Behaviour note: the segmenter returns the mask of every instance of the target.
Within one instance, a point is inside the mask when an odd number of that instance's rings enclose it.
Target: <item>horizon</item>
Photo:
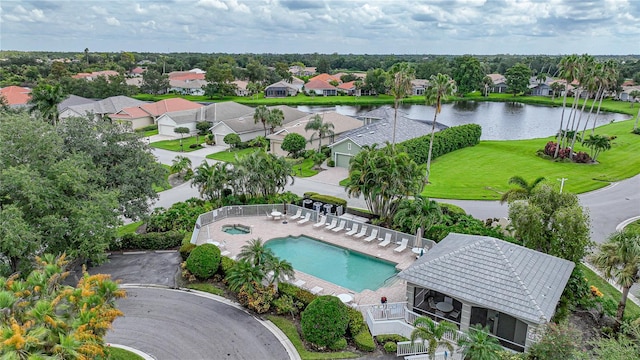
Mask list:
[[[336,1],[247,0],[97,1],[86,0],[78,1],[54,0],[50,1],[6,0],[0,4],[0,25],[2,29],[2,51],[56,52],[82,52],[86,47],[92,52],[129,52],[167,54],[178,53],[225,54],[301,54],[454,56],[469,54],[478,56],[513,55],[557,56],[587,53],[602,56],[629,56],[635,53],[630,48],[640,35],[640,1],[598,1],[556,0],[552,2],[496,0],[407,1],[397,2],[374,0]]]

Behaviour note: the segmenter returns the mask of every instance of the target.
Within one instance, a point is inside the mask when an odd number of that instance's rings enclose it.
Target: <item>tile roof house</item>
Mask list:
[[[338,167],[348,168],[350,160],[360,152],[364,146],[371,146],[375,144],[382,146],[387,142],[392,142],[393,138],[393,117],[394,109],[388,106],[385,106],[358,116],[363,122],[364,126],[346,132],[338,136],[336,142],[328,146],[332,149],[332,157]],[[432,121],[412,120],[399,112],[396,127],[396,143],[398,143],[431,133]],[[436,126],[436,131],[444,130],[447,126],[437,123]]]
[[[312,130],[306,131],[305,127],[312,119],[317,114],[309,114],[299,119],[289,123],[280,130],[273,133],[266,137],[270,140],[271,148],[271,152],[278,155],[287,155],[288,151],[282,150],[281,146],[284,139],[289,133],[296,133],[303,136],[307,141],[306,149],[317,149],[319,141],[317,132]],[[340,114],[334,111],[319,114],[323,118],[323,122],[334,124],[333,135],[323,137],[322,142],[323,145],[330,145],[334,140],[334,138],[345,132],[363,126],[362,121],[352,117]]]
[[[70,117],[79,116],[85,116],[89,114],[92,114],[101,118],[105,115],[116,113],[125,108],[140,106],[146,104],[146,102],[124,96],[115,96],[93,102],[77,105],[68,106],[67,108],[60,112],[60,120]]]
[[[302,76],[309,76],[316,73],[316,67],[306,67],[292,66],[289,68],[289,72],[295,75]]]
[[[72,76],[72,78],[79,79],[85,79],[89,81],[91,81],[95,79],[100,76],[108,77],[120,75],[117,71],[109,70],[105,70],[103,71],[97,71],[90,73],[79,73],[77,74]]]
[[[339,76],[327,74],[328,73],[323,73],[318,75],[317,75],[309,79],[309,82],[317,80],[319,80],[327,82],[335,81],[341,84],[341,80]]]
[[[125,108],[116,113],[108,115],[114,120],[129,123],[132,129],[136,129],[155,124],[159,116],[165,113],[201,108],[204,105],[181,98],[171,98],[152,103],[146,103],[140,106],[131,107]]]
[[[475,324],[489,327],[491,333],[505,347],[522,352],[537,340],[538,327],[549,322],[554,315],[559,300],[575,265],[575,263],[491,237],[451,233],[416,260],[411,266],[399,273],[398,277],[407,281],[408,309],[438,320],[446,319],[458,325],[463,331]],[[445,312],[438,310],[441,302],[451,304]]]
[[[314,79],[316,80],[311,80],[304,85],[304,89],[307,93],[312,94],[324,96],[333,96],[337,95],[337,88],[326,81],[318,79]]]
[[[247,89],[248,81],[240,80],[236,80],[230,83],[235,85],[235,92],[236,96],[249,96],[249,92]]]
[[[355,81],[352,81],[344,83],[338,85],[337,88],[339,89],[348,95],[356,95],[357,89],[355,83]]]
[[[258,136],[264,136],[264,125],[260,122],[256,123],[253,118],[256,109],[250,107],[232,102],[216,103],[220,107],[217,111],[217,116],[208,115],[206,119],[214,124],[211,129],[217,145],[224,145],[223,139],[227,134],[234,133],[238,134],[242,141],[248,141],[253,139]],[[269,107],[269,109],[277,108],[282,111],[284,116],[283,125],[284,126],[307,115],[306,113],[285,105],[278,105],[280,106]],[[224,105],[228,109],[221,109]],[[216,104],[206,107],[209,108]],[[276,131],[280,129],[279,126]]]
[[[278,82],[270,85],[266,87],[264,93],[266,97],[279,97],[296,96],[300,90],[301,87],[298,87],[299,84],[290,83],[284,80]]]
[[[4,97],[10,107],[15,108],[23,107],[27,106],[29,101],[31,97],[31,90],[30,88],[15,86],[8,86],[0,89],[0,96]]]
[[[412,95],[416,96],[420,96],[425,94],[425,91],[428,86],[429,82],[429,80],[423,79],[413,79],[415,80],[411,80],[412,90]]]

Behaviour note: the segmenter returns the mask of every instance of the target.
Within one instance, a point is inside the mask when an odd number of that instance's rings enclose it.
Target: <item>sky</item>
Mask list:
[[[144,52],[258,53],[385,54],[473,54],[480,55],[503,54],[540,54],[557,55],[575,53],[588,53],[594,55],[615,55],[640,54],[640,0],[438,0],[422,1],[400,0],[321,0],[305,1],[283,0],[126,0],[46,0],[1,0],[0,5],[0,49],[28,51],[74,51],[116,52],[121,51]]]

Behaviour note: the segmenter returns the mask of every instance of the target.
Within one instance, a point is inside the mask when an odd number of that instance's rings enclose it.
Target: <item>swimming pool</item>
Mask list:
[[[302,235],[298,237],[275,238],[266,242],[265,246],[270,249],[281,259],[285,259],[291,263],[296,270],[306,273],[356,292],[360,292],[366,289],[375,290],[383,286],[384,282],[398,273],[394,263],[356,252]]]
[[[223,225],[222,227],[222,231],[226,233],[234,235],[243,234],[248,234],[251,232],[251,228],[244,225],[239,224],[236,224],[232,225]]]

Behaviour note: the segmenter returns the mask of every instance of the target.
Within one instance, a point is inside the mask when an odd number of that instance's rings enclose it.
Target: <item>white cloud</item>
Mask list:
[[[212,8],[224,10],[228,10],[228,6],[223,2],[219,0],[199,0],[195,5],[207,8]]]
[[[146,9],[142,8],[140,4],[138,3],[136,3],[134,7],[134,11],[138,14],[146,14],[148,11]]]
[[[107,17],[105,20],[108,25],[115,26],[120,26],[120,21],[114,17]]]
[[[108,15],[108,11],[103,7],[96,6],[92,6],[91,9],[92,10],[97,14],[100,15]]]
[[[243,13],[250,13],[250,9],[246,4],[240,3],[236,0],[227,0],[227,5],[231,10]]]

